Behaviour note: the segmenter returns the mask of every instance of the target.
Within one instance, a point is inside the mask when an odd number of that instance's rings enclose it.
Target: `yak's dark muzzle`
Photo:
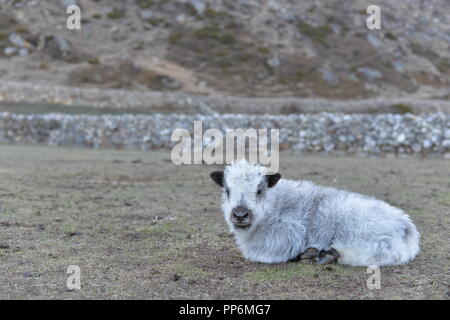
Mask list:
[[[245,228],[250,226],[252,222],[253,218],[253,214],[251,210],[243,206],[238,206],[233,209],[231,213],[231,221],[234,225],[236,227],[241,228]]]

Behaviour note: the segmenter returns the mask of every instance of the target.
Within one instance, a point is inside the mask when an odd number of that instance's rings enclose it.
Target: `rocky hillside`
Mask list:
[[[435,98],[444,99],[450,98],[450,0],[406,0],[400,1],[378,0],[377,4],[381,7],[381,30],[368,30],[366,26],[366,8],[372,1],[317,0],[313,1],[273,0],[0,0],[0,80],[77,86],[185,92],[189,93],[269,97],[292,96],[343,99],[382,97]],[[82,27],[81,31],[67,29],[65,7],[75,3],[81,7]]]

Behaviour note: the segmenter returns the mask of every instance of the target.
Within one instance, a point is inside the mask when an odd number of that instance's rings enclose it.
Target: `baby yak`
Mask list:
[[[223,188],[222,209],[225,219],[236,239],[237,244],[246,259],[256,262],[275,263],[290,261],[316,262],[321,264],[334,262],[356,266],[382,266],[403,264],[412,260],[419,251],[419,233],[409,217],[405,212],[382,201],[356,193],[330,188],[318,186],[308,181],[296,181],[281,179],[280,174],[268,174],[265,167],[242,160],[226,167],[224,171],[211,172],[212,179]]]

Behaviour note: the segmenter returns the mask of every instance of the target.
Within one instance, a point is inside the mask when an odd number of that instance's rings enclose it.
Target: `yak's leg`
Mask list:
[[[319,257],[319,251],[315,248],[309,248],[305,250],[305,251],[289,261],[299,261],[302,263],[312,263],[316,262],[318,257]]]
[[[340,255],[337,250],[333,249],[327,250],[326,251],[324,250],[320,251],[320,252],[317,259],[317,263],[319,264],[323,264],[336,263]]]
[[[320,252],[315,248],[308,248],[300,257],[300,262],[305,263],[312,263],[316,262]]]
[[[310,263],[325,264],[336,263],[340,255],[337,250],[333,249],[327,250],[323,250],[319,251],[318,249],[312,247],[307,249],[296,257],[289,261],[299,261],[302,263]]]
[[[299,254],[299,255],[294,258],[288,261],[299,261],[303,263],[311,263],[316,262],[318,257],[319,257],[319,250],[318,250],[315,248],[309,248],[305,250],[306,251]]]

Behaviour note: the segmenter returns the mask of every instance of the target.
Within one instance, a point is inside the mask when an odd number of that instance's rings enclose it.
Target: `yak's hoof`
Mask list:
[[[312,264],[317,263],[317,260],[319,256],[319,251],[315,248],[308,248],[304,253],[300,255],[300,262],[306,264]]]
[[[320,252],[318,257],[317,259],[317,263],[320,264],[325,264],[336,263],[340,255],[337,250],[333,249],[331,249],[326,251],[324,250]]]
[[[323,250],[319,251],[318,249],[311,247],[307,249],[306,248],[305,252],[290,260],[291,261],[298,261],[305,264],[325,264],[336,263],[340,255],[337,250],[333,249],[327,250]]]
[[[319,251],[315,248],[308,248],[304,253],[300,255],[300,260],[313,260],[319,257]]]
[[[304,252],[299,254],[295,257],[289,260],[289,261],[296,262],[300,261],[302,263],[312,263],[317,262],[317,259],[319,255],[319,251],[317,249],[313,248],[309,248]]]

